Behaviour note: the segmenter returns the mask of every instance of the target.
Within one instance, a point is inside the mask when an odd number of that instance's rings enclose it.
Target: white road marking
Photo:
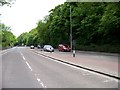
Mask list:
[[[7,52],[3,53],[1,54],[3,55],[9,53]]]
[[[4,50],[3,49],[0,53],[2,55],[6,54],[12,50],[16,48],[17,47],[15,47],[8,49]]]
[[[46,87],[42,81],[40,80],[41,79],[36,76],[40,74],[35,74],[35,77],[37,77],[37,80],[40,85],[44,88],[46,88]],[[26,61],[26,63],[28,67],[31,71],[33,71],[29,63]],[[20,53],[22,57],[24,61],[25,59],[24,55],[20,52]]]
[[[41,79],[36,76],[38,75],[36,74],[35,73],[35,77],[37,77],[37,79],[38,82],[43,88],[47,88],[46,87],[42,81],[40,80]]]
[[[21,56],[22,56],[23,60],[26,60],[23,54],[20,52]]]
[[[83,73],[83,75],[90,75],[90,73]]]
[[[20,51],[21,56],[23,56],[23,55]]]
[[[109,80],[104,80],[106,81],[102,81],[105,82],[109,82]]]
[[[30,70],[32,71],[32,69],[28,62],[26,60],[26,63]]]
[[[7,54],[9,52],[11,52],[9,51],[15,48],[10,48],[12,49],[2,50],[1,53],[0,51],[1,55]]]
[[[111,79],[105,79],[107,80],[102,81],[106,83],[109,82],[114,81]]]
[[[44,84],[43,83],[39,83],[43,86],[44,88]]]
[[[110,77],[97,73],[83,69],[69,64],[58,61],[48,57],[38,54],[34,52],[31,53],[33,53],[40,56],[48,59],[54,61],[65,65],[73,68],[85,71],[85,72],[90,73],[101,76],[101,77],[105,77],[105,78],[114,80],[114,81],[118,82],[118,80],[114,78]],[[38,51],[38,53],[39,53],[39,52]]]
[[[37,77],[37,80],[39,83],[43,88],[47,88],[48,87],[44,85],[44,83],[40,80],[41,79]],[[28,67],[31,71],[33,71],[29,63],[26,61],[26,63]],[[26,60],[23,54],[23,53],[20,52],[21,56],[22,56],[23,60]],[[8,53],[10,51],[5,50],[5,51],[6,52],[1,55]],[[35,74],[35,78],[37,75],[38,74]],[[0,53],[2,53],[1,51]]]
[[[39,83],[41,81],[38,77],[37,80]]]
[[[25,60],[25,57],[23,55],[23,60]]]

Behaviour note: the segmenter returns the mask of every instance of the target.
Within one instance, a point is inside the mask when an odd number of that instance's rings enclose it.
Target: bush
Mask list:
[[[107,45],[109,44],[103,45],[97,45],[93,44],[89,45],[85,46],[87,45],[79,45],[75,48],[82,51],[90,51],[101,52],[105,52],[116,53],[120,53],[120,45]]]

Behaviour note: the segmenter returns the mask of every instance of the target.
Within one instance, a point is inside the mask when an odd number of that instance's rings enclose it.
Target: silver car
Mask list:
[[[43,50],[46,51],[50,52],[54,52],[54,48],[50,45],[44,45]]]
[[[35,48],[32,44],[30,47],[30,49],[34,49]]]

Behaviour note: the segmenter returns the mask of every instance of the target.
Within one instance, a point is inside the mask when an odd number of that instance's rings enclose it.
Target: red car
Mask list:
[[[58,49],[60,51],[66,51],[70,52],[71,50],[72,49],[68,46],[70,45],[64,44],[59,44]]]

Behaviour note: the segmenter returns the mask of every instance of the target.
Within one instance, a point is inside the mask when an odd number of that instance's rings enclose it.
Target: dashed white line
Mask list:
[[[41,78],[38,78],[38,75],[40,74],[35,74],[35,78],[36,77],[39,84],[44,88],[46,88],[45,84],[39,79]]]
[[[23,53],[20,52],[21,56],[23,56]]]
[[[23,55],[23,60],[25,60],[25,57]]]
[[[35,77],[37,77],[37,79],[38,83],[44,88],[46,88],[46,87],[42,81],[40,80],[41,79],[36,76],[38,75],[36,74],[35,73]],[[33,71],[29,63],[27,61],[25,62],[30,70]],[[22,56],[23,60],[26,60],[23,54],[20,52],[21,56]]]
[[[38,77],[37,80],[39,83],[41,81]]]
[[[24,55],[20,52],[20,53],[22,57],[24,61],[25,59]]]
[[[44,87],[44,84],[41,82],[40,84]]]
[[[30,70],[32,71],[32,69],[28,62],[26,60],[26,63]]]
[[[46,88],[46,87],[42,81],[37,77],[37,81],[39,82],[39,85],[40,83],[42,87],[45,88]]]

